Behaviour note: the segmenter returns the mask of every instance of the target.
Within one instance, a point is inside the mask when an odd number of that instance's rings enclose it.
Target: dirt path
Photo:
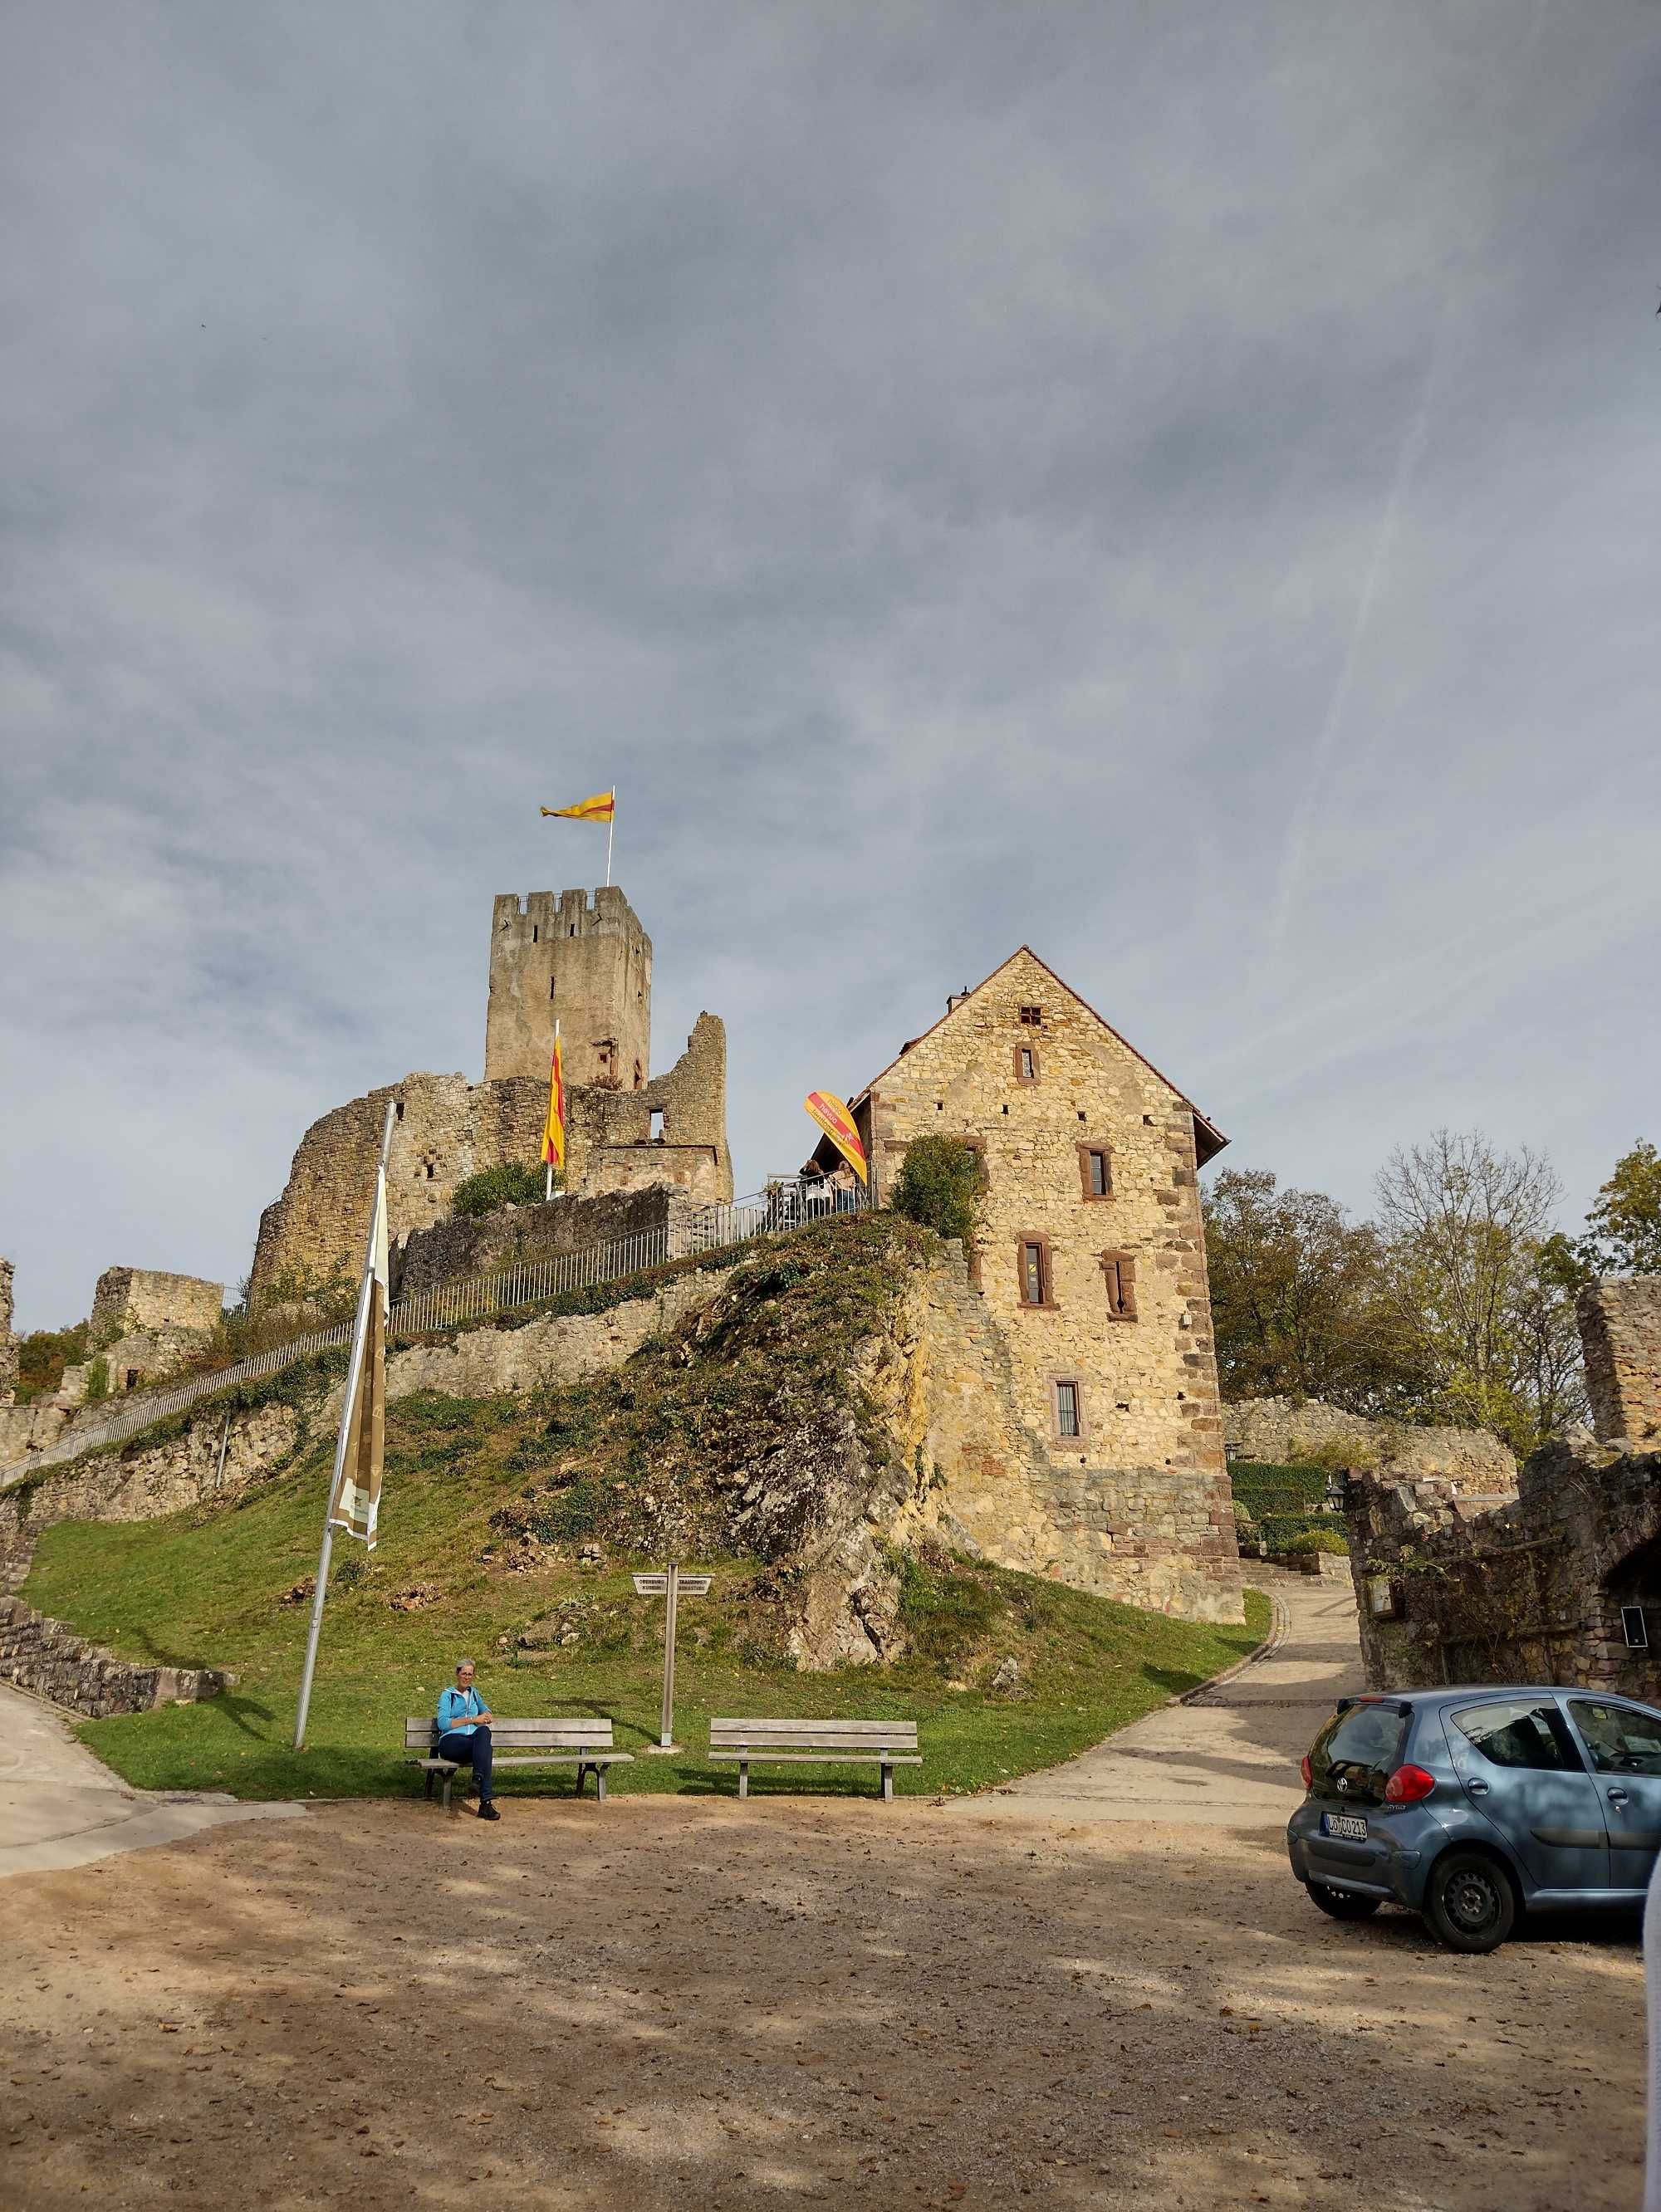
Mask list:
[[[484,2202],[636,2212],[787,2202],[867,2207],[1052,2205],[1164,2211],[1260,2205],[1411,2212],[1623,2212],[1638,2203],[1641,2129],[1642,1974],[1631,1929],[1538,1936],[1476,1961],[1444,1954],[1404,1915],[1341,1928],[1307,1906],[1270,1832],[1065,1822],[951,1808],[783,1796],[751,1802],[511,1800],[496,1828],[415,1803],[327,1808],[283,1825],[218,1829],[170,1848],[3,1886],[8,1995],[0,2035],[4,2202],[23,2212],[82,2205],[445,2207]]]
[[[1076,1821],[1171,1820],[1202,1826],[1282,1826],[1303,1796],[1298,1763],[1338,1695],[1364,1687],[1353,1595],[1349,1583],[1267,1571],[1252,1577],[1276,1601],[1278,1633],[1272,1648],[1220,1686],[1186,1704],[1168,1705],[1065,1765],[1025,1778],[985,1800],[965,1801],[970,1817],[989,1809],[1027,1818],[1042,1813]]]

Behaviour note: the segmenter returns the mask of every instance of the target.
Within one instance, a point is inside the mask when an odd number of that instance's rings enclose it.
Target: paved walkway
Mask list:
[[[1063,1817],[1074,1821],[1175,1821],[1209,1826],[1265,1826],[1284,1822],[1304,1796],[1298,1763],[1338,1696],[1363,1687],[1354,1603],[1349,1583],[1264,1570],[1250,1578],[1275,1601],[1277,1635],[1268,1650],[1223,1686],[1156,1711],[1068,1763],[1021,1780],[1005,1790],[961,1802],[974,1813]]]
[[[0,1876],[71,1868],[115,1854],[174,1840],[227,1820],[296,1816],[303,1808],[295,1803],[240,1803],[222,1793],[142,1793],[125,1785],[76,1741],[51,1708],[10,1688],[0,1687]]]

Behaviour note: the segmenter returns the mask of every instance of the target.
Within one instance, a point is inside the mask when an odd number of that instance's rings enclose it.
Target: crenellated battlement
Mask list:
[[[557,1018],[560,1024],[568,1082],[616,1090],[642,1090],[649,1069],[652,943],[620,888],[603,885],[591,894],[583,889],[501,895],[494,900],[484,1073],[486,1081],[546,1074]]]

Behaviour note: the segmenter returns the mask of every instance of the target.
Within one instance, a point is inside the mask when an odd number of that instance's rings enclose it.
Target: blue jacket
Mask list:
[[[451,1732],[472,1735],[478,1723],[465,1717],[484,1713],[486,1708],[476,1687],[462,1692],[453,1687],[447,1687],[439,1697],[436,1717],[440,1736]]]

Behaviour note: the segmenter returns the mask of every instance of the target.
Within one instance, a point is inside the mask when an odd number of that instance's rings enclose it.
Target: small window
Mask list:
[[[634,1088],[637,1091],[643,1087],[643,1070],[642,1062],[637,1059],[634,1063]]]
[[[665,1109],[649,1109],[649,1141],[659,1143],[665,1141]]]
[[[1500,1767],[1542,1771],[1578,1771],[1579,1767],[1555,1701],[1513,1699],[1465,1707],[1451,1716],[1455,1728],[1488,1763]]]
[[[1019,1290],[1022,1305],[1035,1307],[1046,1306],[1052,1303],[1050,1255],[1047,1242],[1040,1237],[1023,1237],[1018,1246]]]
[[[1110,1252],[1102,1254],[1100,1261],[1105,1280],[1108,1312],[1110,1318],[1129,1320],[1136,1318],[1135,1259],[1129,1255]]]
[[[1014,1049],[1014,1074],[1019,1084],[1029,1085],[1037,1081],[1038,1073],[1038,1056],[1035,1048],[1021,1045]]]
[[[137,1387],[140,1380],[140,1370],[134,1369],[126,1370],[125,1386],[126,1390],[130,1391]]]
[[[1086,1200],[1102,1200],[1113,1196],[1110,1156],[1107,1147],[1082,1145],[1079,1146],[1082,1194]]]
[[[425,1180],[435,1180],[435,1163],[430,1160],[425,1163],[424,1171]]]
[[[405,1106],[403,1102],[398,1102],[395,1108],[395,1118],[397,1121],[401,1122],[405,1115]]]
[[[551,975],[549,997],[551,1003],[556,994],[556,979]]]
[[[1081,1436],[1080,1385],[1075,1378],[1057,1378],[1053,1384],[1056,1431],[1060,1437],[1076,1439]]]
[[[1019,1021],[1022,1025],[1031,1027],[1042,1026],[1042,1007],[1036,1005],[1022,1005],[1019,1008]]]
[[[533,945],[538,942],[539,935],[538,926],[533,925],[532,934],[532,939]]]

